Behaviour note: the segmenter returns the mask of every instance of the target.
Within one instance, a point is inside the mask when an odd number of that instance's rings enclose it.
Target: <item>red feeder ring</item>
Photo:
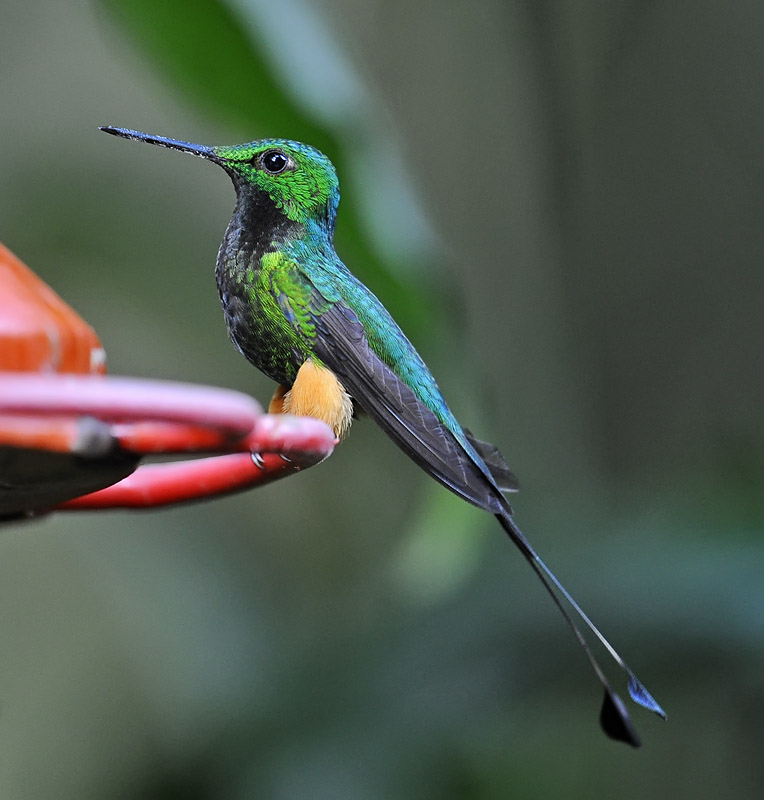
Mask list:
[[[0,519],[24,516],[52,509],[71,510],[118,508],[148,508],[220,495],[276,480],[322,460],[331,453],[336,442],[330,428],[315,419],[264,415],[259,405],[248,396],[228,390],[171,382],[105,377],[105,361],[100,343],[92,329],[9,251],[0,244],[0,371],[0,415]],[[142,455],[162,453],[228,453],[217,457],[136,467]]]

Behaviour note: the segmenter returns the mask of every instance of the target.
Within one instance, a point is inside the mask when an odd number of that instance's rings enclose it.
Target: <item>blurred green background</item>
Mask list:
[[[645,745],[639,753],[605,739],[596,726],[601,691],[549,600],[492,521],[430,482],[365,420],[326,464],[260,491],[188,508],[145,514],[62,515],[3,529],[0,544],[0,798],[270,799],[755,798],[764,793],[764,542],[764,408],[762,281],[764,5],[751,2],[421,2],[406,0],[219,0],[19,2],[0,1],[0,238],[95,325],[108,351],[111,373],[171,378],[233,387],[267,401],[272,387],[227,344],[212,269],[234,198],[227,176],[200,161],[104,136],[96,126],[109,123],[214,145],[279,135],[310,141],[336,160],[343,186],[337,247],[351,268],[386,302],[430,364],[457,415],[478,434],[499,444],[523,483],[515,504],[518,523],[668,711],[668,724],[634,710]]]

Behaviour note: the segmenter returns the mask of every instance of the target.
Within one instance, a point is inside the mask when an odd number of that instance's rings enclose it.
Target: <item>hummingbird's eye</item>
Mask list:
[[[284,153],[279,150],[269,150],[264,153],[261,158],[261,164],[263,169],[268,173],[272,175],[276,175],[281,173],[286,169],[289,164],[289,159]]]

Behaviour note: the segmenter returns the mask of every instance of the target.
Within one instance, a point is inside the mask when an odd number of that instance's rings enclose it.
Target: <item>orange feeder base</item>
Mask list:
[[[100,342],[92,328],[49,287],[4,246],[0,243],[0,371],[95,373],[102,374],[106,372],[105,354]]]

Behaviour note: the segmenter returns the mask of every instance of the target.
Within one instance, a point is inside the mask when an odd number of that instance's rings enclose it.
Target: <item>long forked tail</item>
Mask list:
[[[600,715],[600,723],[605,733],[612,738],[639,748],[641,742],[635,730],[625,705],[613,689],[580,630],[563,602],[565,601],[599,640],[628,678],[628,692],[635,702],[666,720],[666,714],[620,656],[538,555],[515,523],[508,512],[500,512],[496,517],[512,541],[519,549],[541,581],[584,651],[594,671],[604,690],[604,697]]]

